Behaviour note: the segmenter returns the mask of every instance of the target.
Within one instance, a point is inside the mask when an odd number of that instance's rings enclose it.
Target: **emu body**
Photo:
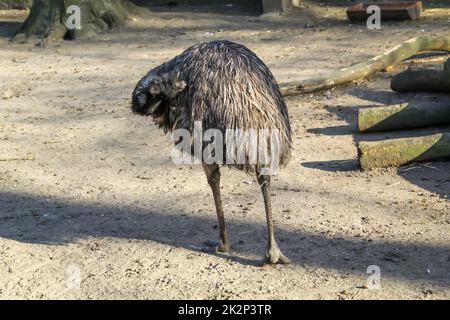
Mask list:
[[[279,134],[278,147],[278,165],[283,168],[289,161],[292,143],[290,123],[287,109],[274,77],[265,64],[251,51],[244,46],[227,41],[212,41],[192,46],[181,54],[152,70],[138,82],[132,97],[132,111],[138,114],[152,117],[155,123],[166,132],[178,129],[185,129],[193,133],[195,122],[200,122],[203,130],[216,129],[223,133],[230,129],[249,130],[276,130]],[[251,173],[256,173],[264,199],[268,231],[268,242],[266,257],[270,263],[288,263],[289,259],[281,253],[274,236],[270,195],[270,175],[264,174],[260,163],[253,163],[246,158],[243,163],[227,163],[226,165]],[[218,163],[203,163],[203,167],[213,194],[219,223],[220,237],[219,251],[229,251],[229,245],[220,192],[220,167]]]

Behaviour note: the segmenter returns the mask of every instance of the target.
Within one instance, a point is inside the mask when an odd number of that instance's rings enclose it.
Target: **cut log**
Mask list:
[[[444,64],[444,72],[449,79],[450,79],[450,57]]]
[[[389,131],[419,128],[434,125],[450,124],[450,101],[433,99],[416,99],[409,103],[387,106],[376,107],[361,109],[358,112],[358,127],[360,132],[374,132]]]
[[[391,90],[399,92],[441,92],[450,93],[450,78],[446,72],[440,70],[426,69],[420,69],[416,70],[410,69],[399,73],[392,78],[391,83]]]
[[[326,75],[293,82],[280,83],[279,86],[283,95],[288,96],[304,93],[315,92],[328,89],[354,81],[368,77],[379,71],[383,70],[390,66],[394,65],[411,56],[420,52],[427,51],[450,51],[450,37],[441,36],[437,37],[420,36],[408,40],[400,45],[393,48],[382,54],[365,61],[352,65],[352,66],[334,71]]]
[[[431,135],[418,137],[395,139],[380,141],[366,141],[358,143],[358,152],[361,168],[366,170],[383,167],[399,166],[415,162],[435,160],[450,158],[450,133],[440,133]]]

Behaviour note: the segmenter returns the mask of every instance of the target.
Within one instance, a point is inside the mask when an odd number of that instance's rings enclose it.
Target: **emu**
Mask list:
[[[172,132],[177,129],[185,129],[192,133],[196,120],[202,124],[202,130],[215,129],[225,134],[227,129],[256,130],[270,129],[279,131],[278,148],[278,167],[285,167],[289,162],[292,146],[291,130],[288,111],[275,79],[268,67],[250,50],[244,46],[228,41],[222,40],[202,43],[192,46],[176,57],[151,70],[138,83],[132,95],[132,111],[137,114],[152,117],[154,122],[166,132]],[[270,195],[271,174],[263,174],[263,164],[259,162],[251,162],[247,156],[244,163],[225,163],[224,165],[255,174],[263,195],[267,224],[268,239],[267,244],[266,257],[267,263],[290,263],[289,259],[281,252],[275,238]],[[220,190],[220,163],[201,162],[213,195],[218,220],[220,241],[216,249],[222,252],[228,252],[230,248],[225,222]]]

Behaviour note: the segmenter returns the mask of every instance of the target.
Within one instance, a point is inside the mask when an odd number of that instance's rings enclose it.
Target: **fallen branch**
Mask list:
[[[385,69],[390,66],[394,65],[409,57],[420,52],[427,51],[450,51],[450,37],[440,36],[442,37],[433,37],[421,36],[407,40],[402,44],[382,54],[365,61],[358,63],[346,68],[340,69],[324,76],[311,78],[299,81],[288,82],[279,84],[283,96],[287,96],[324,90],[333,88],[337,86],[368,77],[377,72]]]
[[[415,55],[407,59],[402,61],[399,65],[404,65],[409,66],[413,64],[417,65],[418,64],[428,63],[445,62],[449,57],[450,53],[444,52],[436,52],[430,51],[432,52],[428,52],[428,55],[423,57],[417,57],[424,55],[424,53],[418,54],[420,55]]]
[[[358,127],[360,132],[375,132],[418,128],[428,126],[435,125],[450,124],[450,101],[445,100],[427,99],[417,99],[407,103],[388,106],[384,106],[361,109],[358,112]]]
[[[450,158],[450,133],[440,133],[438,134],[419,137],[395,139],[380,141],[366,141],[358,143],[358,152],[361,168],[367,170],[379,167],[384,167],[399,166],[415,162],[444,159],[445,158]]]

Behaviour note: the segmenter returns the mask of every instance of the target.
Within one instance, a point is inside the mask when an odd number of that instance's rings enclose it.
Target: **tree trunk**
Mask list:
[[[402,44],[382,54],[363,62],[361,62],[346,68],[340,69],[324,76],[311,78],[299,81],[283,83],[279,84],[281,91],[284,96],[288,96],[303,93],[315,92],[332,88],[354,81],[371,76],[375,72],[383,70],[390,66],[394,65],[411,56],[420,52],[427,51],[450,51],[450,37],[440,36],[442,37],[433,37],[421,36],[407,40]]]
[[[140,9],[128,1],[122,0],[34,0],[29,16],[23,24],[14,38],[15,41],[23,42],[30,38],[47,39],[72,39],[102,31],[122,26],[130,14],[138,14]],[[68,28],[66,21],[71,12],[67,13],[67,9],[73,5],[79,6],[81,15],[80,24],[81,29]]]
[[[377,107],[361,109],[358,112],[358,127],[361,132],[374,132],[410,129],[434,125],[450,124],[450,101],[431,99],[418,99],[408,103],[382,107]]]
[[[450,93],[450,76],[445,72],[440,70],[428,69],[420,69],[418,70],[406,70],[397,74],[392,78],[391,83],[391,90],[399,92],[443,92]]]
[[[414,162],[444,159],[445,158],[450,158],[450,133],[441,133],[432,135],[419,137],[395,139],[382,141],[360,142],[358,146],[358,151],[361,168],[365,170],[381,167],[399,166]]]

